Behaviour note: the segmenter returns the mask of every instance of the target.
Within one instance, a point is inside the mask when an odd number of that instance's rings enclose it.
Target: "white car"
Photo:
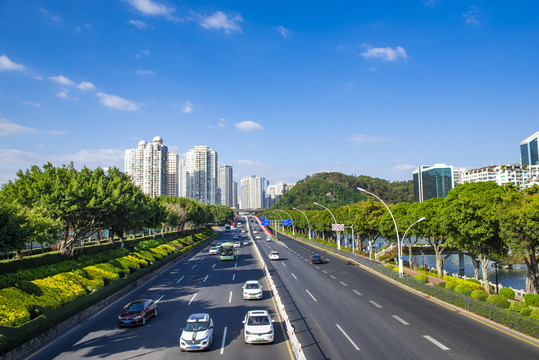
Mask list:
[[[267,310],[254,310],[247,313],[243,322],[244,326],[244,339],[246,343],[272,343],[274,340],[274,334],[273,321]]]
[[[218,255],[219,253],[219,248],[218,246],[214,246],[209,249],[209,255]]]
[[[267,237],[266,240],[266,242],[271,242],[272,241],[271,237]]]
[[[253,230],[253,233],[256,234],[259,232],[257,230]]]
[[[243,245],[246,246],[250,245],[249,244],[249,240],[247,239],[246,239],[243,241]]]
[[[238,248],[241,247],[241,243],[239,241],[235,241],[237,242],[234,242],[234,248]]]
[[[209,350],[213,339],[213,330],[214,328],[213,321],[208,313],[197,313],[189,316],[187,323],[180,336],[179,342],[181,351]]]
[[[248,280],[243,286],[243,297],[245,300],[252,299],[258,299],[256,300],[262,299],[263,295],[262,287],[257,280]]]
[[[278,260],[280,259],[278,251],[271,251],[269,255],[269,260]]]

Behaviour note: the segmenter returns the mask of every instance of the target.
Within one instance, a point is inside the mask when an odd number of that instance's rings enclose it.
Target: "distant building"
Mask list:
[[[266,179],[256,176],[251,176],[242,178],[240,183],[241,191],[241,209],[262,209],[267,208],[266,201],[266,193],[268,182]]]
[[[466,171],[466,168],[462,167],[458,168],[453,168],[453,179],[454,187],[455,187],[460,184],[463,184]]]
[[[269,185],[267,188],[267,207],[269,208],[277,203],[286,191],[288,191],[296,184],[294,183],[277,182],[275,185]]]
[[[168,155],[167,165],[168,187],[167,195],[171,197],[179,197],[179,188],[181,172],[179,158],[178,154],[174,152],[169,152]]]
[[[538,131],[520,143],[521,157],[521,165],[539,165],[539,131]]]
[[[521,187],[525,183],[529,184],[533,182],[533,180],[529,180],[532,176],[532,171],[530,166],[526,165],[496,165],[494,166],[489,166],[481,168],[468,170],[465,174],[464,178],[464,182],[474,182],[491,181],[495,182],[499,185],[503,185],[511,182],[513,185]],[[535,172],[536,167],[533,167]]]
[[[531,187],[535,185],[539,185],[539,165],[533,165],[529,166],[529,175],[528,179],[523,180],[522,184],[520,185],[521,189]]]
[[[206,204],[215,205],[219,204],[218,199],[218,159],[217,152],[207,146],[195,146],[195,148],[188,151],[186,155],[186,197]]]
[[[453,166],[449,166],[444,164],[436,164],[434,165],[423,165],[418,167],[413,173],[414,197],[415,201],[420,202],[436,197],[444,198],[450,190],[454,188],[453,170]]]
[[[129,149],[125,150],[124,168],[126,174],[130,176],[134,184],[140,188],[142,192],[152,197],[167,195],[169,190],[168,183],[168,158],[169,154],[167,146],[164,145],[161,137],[156,136],[150,144],[143,140],[138,143],[138,147],[134,149]]]
[[[229,165],[219,166],[219,177],[218,182],[219,180],[220,200],[220,204],[234,208],[234,194],[233,187],[234,183],[233,178],[233,167]]]

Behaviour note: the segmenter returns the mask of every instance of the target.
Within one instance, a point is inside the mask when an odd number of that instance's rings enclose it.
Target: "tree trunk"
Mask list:
[[[479,266],[480,262],[477,259],[473,254],[469,253],[472,263],[472,264],[474,268],[474,278],[475,280],[479,280]]]
[[[412,244],[410,241],[408,244],[409,255],[409,259],[408,262],[410,267],[412,270],[416,270],[413,265],[412,258],[413,254],[412,253]]]
[[[485,291],[489,294],[491,293],[490,290],[490,285],[488,277],[488,265],[489,259],[488,255],[481,253],[479,255],[479,259],[481,263],[482,275],[483,283]]]
[[[525,257],[525,262],[527,267],[526,282],[526,294],[539,294],[539,274],[537,270],[538,268],[538,261],[535,254],[535,250],[529,253],[529,257]]]

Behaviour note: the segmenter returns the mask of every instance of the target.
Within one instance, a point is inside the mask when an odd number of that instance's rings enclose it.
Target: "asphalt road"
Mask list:
[[[524,336],[515,337],[506,330],[494,328],[490,324],[471,319],[462,312],[435,302],[390,282],[377,275],[330,254],[323,253],[303,243],[280,235],[280,242],[265,242],[265,235],[256,242],[265,258],[271,250],[278,250],[282,260],[267,263],[281,296],[286,295],[285,305],[307,359],[505,359],[539,359],[539,342],[527,341]],[[330,261],[320,265],[311,265],[310,256],[318,252]]]
[[[236,261],[220,262],[217,255],[208,255],[209,244],[196,252],[188,256],[98,313],[39,349],[28,355],[25,359],[138,359],[182,359],[194,356],[198,359],[291,359],[291,353],[268,286],[251,245],[238,249]],[[181,352],[178,343],[178,337],[189,315],[198,312],[207,312],[212,316],[214,323],[214,338],[210,351],[195,354]],[[270,311],[275,322],[275,342],[271,344],[248,345],[244,343],[242,321],[248,310],[263,309]],[[118,328],[117,319],[122,307],[130,301],[141,298],[160,299],[158,303],[158,316],[149,320],[145,326],[130,328]],[[248,280],[259,280],[264,288],[264,296],[262,300],[242,300],[242,284]],[[232,239],[233,233],[223,231],[212,241],[212,245],[224,239]]]

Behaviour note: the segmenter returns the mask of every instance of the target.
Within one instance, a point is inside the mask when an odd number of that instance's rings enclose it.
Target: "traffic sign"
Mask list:
[[[263,220],[266,218],[264,216],[260,216],[260,219]]]
[[[292,220],[290,219],[283,219],[282,221],[282,225],[285,226],[293,225],[292,224]]]
[[[344,224],[332,224],[332,230],[335,231],[344,231]]]
[[[261,225],[264,226],[270,226],[271,224],[270,225],[270,220],[261,220]]]

